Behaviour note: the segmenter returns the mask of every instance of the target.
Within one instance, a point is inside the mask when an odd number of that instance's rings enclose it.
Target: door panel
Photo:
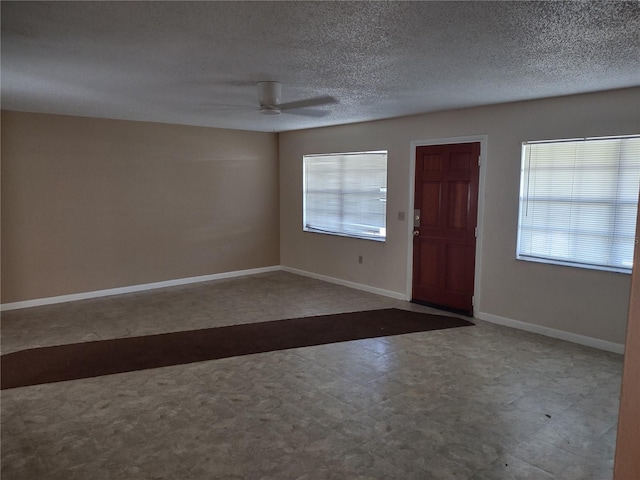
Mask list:
[[[423,286],[433,287],[438,284],[438,264],[441,256],[440,251],[440,244],[433,242],[425,241],[420,243],[420,255],[423,260],[420,264],[420,276]]]
[[[470,161],[471,159],[468,154],[464,153],[462,154],[454,153],[450,155],[449,166],[450,171],[469,171],[471,166],[470,165]]]
[[[451,230],[464,230],[467,228],[468,220],[468,208],[469,186],[468,182],[449,182],[449,191],[447,219],[448,221],[447,227]]]
[[[423,166],[422,170],[426,172],[431,171],[442,171],[442,164],[443,160],[442,155],[438,154],[431,155],[425,154],[423,161]]]
[[[480,154],[480,143],[459,144],[416,147],[415,208],[421,210],[419,226],[413,227],[417,234],[414,238],[413,261],[413,285],[412,300],[468,314],[473,314],[472,300],[474,285],[477,208],[479,175],[478,159]]]
[[[440,214],[439,209],[428,208],[432,205],[439,204],[439,200],[441,195],[441,186],[440,182],[424,182],[423,187],[423,197],[419,208],[421,209],[421,225],[425,227],[438,228]]]
[[[466,271],[466,265],[469,259],[467,257],[467,250],[466,246],[450,244],[446,248],[446,255],[445,288],[449,291],[464,295],[467,284],[467,277],[461,273]]]

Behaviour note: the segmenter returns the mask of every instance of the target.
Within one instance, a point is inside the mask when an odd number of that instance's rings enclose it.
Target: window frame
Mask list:
[[[331,153],[309,154],[303,155],[303,176],[302,180],[303,184],[302,199],[302,226],[303,232],[309,233],[313,233],[372,241],[383,243],[387,241],[387,226],[388,214],[387,210],[388,206],[387,198],[388,186],[388,162],[389,152],[386,148],[376,150],[344,152]],[[375,155],[377,154],[384,154],[385,158],[384,177],[384,187],[378,187],[384,190],[384,207],[383,211],[384,217],[384,225],[379,227],[385,234],[370,234],[363,233],[359,234],[342,230],[324,229],[319,226],[310,226],[307,216],[308,212],[307,210],[308,202],[307,196],[308,190],[308,162],[315,158],[322,158],[342,156],[347,157],[354,157],[360,155]],[[342,212],[344,209],[344,202],[340,202]]]
[[[633,139],[640,141],[640,134],[624,135],[600,137],[574,138],[567,139],[532,141],[526,141],[521,143],[521,169],[519,191],[516,255],[517,260],[587,269],[628,274],[632,274],[632,265],[628,268],[609,264],[584,262],[560,259],[553,257],[523,253],[521,249],[523,232],[523,206],[527,201],[528,194],[524,191],[529,187],[524,185],[526,176],[527,183],[531,181],[530,173],[525,172],[527,163],[527,146],[539,144],[559,144],[563,143],[616,140]],[[617,168],[616,182],[620,183],[620,159]],[[580,205],[581,201],[574,201],[572,197],[570,201],[571,205]],[[621,204],[619,202],[610,202],[606,204],[614,207]],[[615,230],[610,230],[608,237],[614,238]],[[640,203],[636,196],[636,213]],[[589,200],[583,203],[593,201],[589,196]],[[638,239],[634,237],[636,244]],[[529,169],[531,164],[529,159]],[[574,230],[570,227],[570,231]]]

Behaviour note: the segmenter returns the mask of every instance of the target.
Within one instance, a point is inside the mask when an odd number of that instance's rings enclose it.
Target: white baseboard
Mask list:
[[[615,353],[624,354],[625,345],[595,338],[533,324],[482,312],[478,312],[475,316],[481,320],[526,331],[583,345],[590,347]]]
[[[75,301],[116,295],[209,281],[257,274],[278,271],[283,271],[384,296],[400,300],[408,301],[406,294],[336,278],[280,265],[214,274],[116,288],[94,291],[9,303],[0,305],[0,311],[6,311]],[[615,353],[624,354],[625,345],[520,321],[483,312],[477,312],[475,316],[480,320],[547,336]]]
[[[341,279],[327,276],[290,267],[282,266],[281,269],[287,272],[320,280],[352,288],[363,291],[401,300],[407,300],[407,296],[403,293],[383,289]]]
[[[6,311],[31,307],[55,304],[122,294],[156,289],[202,282],[257,274],[282,270],[279,265],[274,266],[236,271],[170,280],[145,284],[141,284],[123,287],[58,296],[30,300],[10,303],[0,305],[0,311]]]

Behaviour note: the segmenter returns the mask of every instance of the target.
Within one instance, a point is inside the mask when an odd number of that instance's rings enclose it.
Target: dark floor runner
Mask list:
[[[453,317],[428,314],[396,309],[377,310],[299,318],[162,334],[29,349],[1,355],[1,388],[5,389],[106,375],[278,350],[441,329],[472,325],[469,321]]]

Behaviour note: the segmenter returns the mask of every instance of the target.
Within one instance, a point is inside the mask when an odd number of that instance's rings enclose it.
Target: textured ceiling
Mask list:
[[[1,97],[3,109],[268,131],[282,131],[371,120],[456,108],[635,86],[640,84],[640,3],[607,1],[571,2],[44,2],[1,2]],[[259,114],[255,82],[265,80],[282,81],[282,102],[292,102],[323,96],[334,96],[338,103],[314,109],[325,115],[312,117],[290,114],[268,116]]]

